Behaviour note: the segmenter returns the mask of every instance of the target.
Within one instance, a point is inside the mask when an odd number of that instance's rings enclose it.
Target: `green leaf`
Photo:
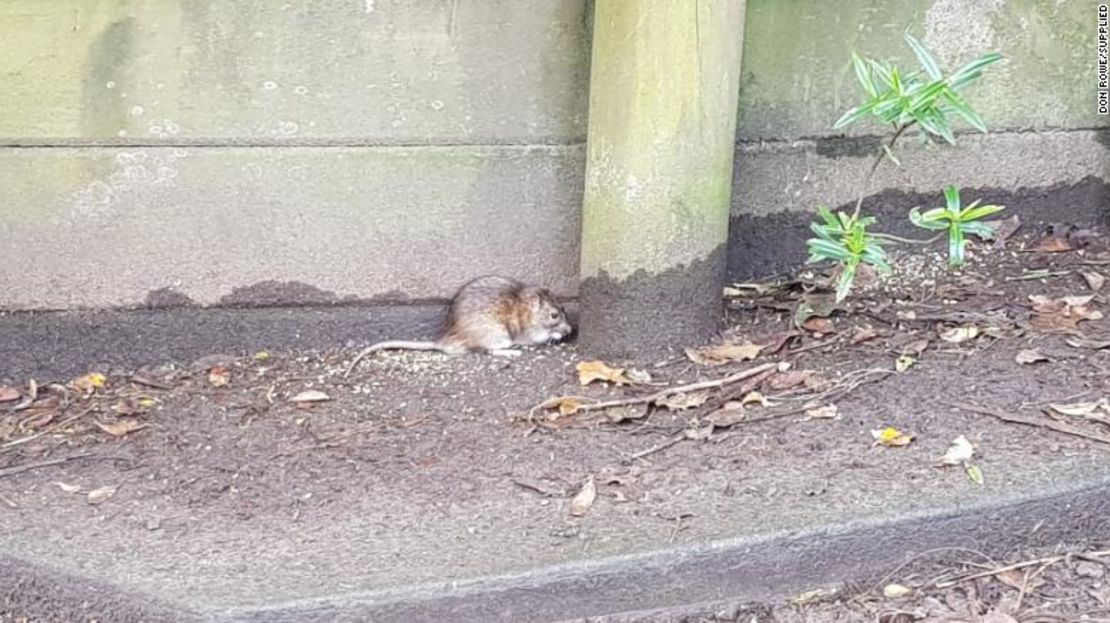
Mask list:
[[[842,302],[848,295],[852,287],[856,271],[856,264],[852,263],[845,265],[838,279],[838,284],[836,290],[836,302]]]
[[[944,188],[944,194],[946,202],[946,209],[953,215],[957,215],[960,213],[961,205],[958,186],[950,185]]]
[[[926,229],[938,231],[948,229],[948,216],[944,209],[940,208],[931,209],[922,214],[916,206],[909,212],[909,218],[914,225]]]
[[[962,229],[957,224],[953,222],[953,226],[949,230],[949,266],[962,266],[965,261],[965,241]]]
[[[834,124],[833,128],[837,129],[855,122],[864,117],[870,115],[878,102],[867,102],[869,103],[854,107],[842,115]]]
[[[807,242],[809,253],[823,258],[839,260],[846,260],[852,257],[852,254],[847,251],[844,247],[828,241],[820,239],[810,239]]]
[[[913,50],[923,68],[933,81],[941,79],[942,75],[938,66],[935,60],[926,48],[915,38],[907,33],[903,36]]]
[[[975,235],[985,240],[993,240],[997,235],[996,229],[992,226],[982,222],[970,222],[968,223],[961,223],[960,227],[964,233]]]
[[[877,95],[877,90],[872,79],[870,70],[862,58],[853,51],[852,58],[852,64],[858,80],[866,93],[873,98]]]
[[[977,78],[985,67],[998,61],[1003,58],[1001,54],[992,52],[972,61],[955,72],[949,79],[950,86],[954,89],[958,89],[964,85]]]
[[[886,85],[887,89],[894,89],[894,81],[893,81],[891,69],[884,64],[874,60],[869,60],[868,62],[874,73]]]
[[[938,131],[935,133],[950,144],[955,144],[956,140],[955,136],[947,119],[934,108],[925,111],[925,115],[929,117],[934,127]]]
[[[970,107],[970,105],[952,90],[948,90],[942,95],[950,107],[972,126],[982,132],[987,133],[986,125],[980,115]]]
[[[1005,209],[1004,206],[992,205],[969,207],[961,212],[961,221],[974,221],[999,212]]]
[[[922,111],[935,104],[936,100],[950,89],[944,80],[939,81],[932,82],[921,89],[914,96],[909,106],[910,110],[915,112]]]

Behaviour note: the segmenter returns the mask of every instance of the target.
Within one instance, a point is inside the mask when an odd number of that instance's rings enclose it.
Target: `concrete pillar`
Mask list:
[[[581,310],[578,342],[587,353],[607,357],[653,356],[705,341],[717,330],[721,312],[721,293],[727,236],[745,0],[597,0],[595,10],[589,104],[588,141],[581,253]]]

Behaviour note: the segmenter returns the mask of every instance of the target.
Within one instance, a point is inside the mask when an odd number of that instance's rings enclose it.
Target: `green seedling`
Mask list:
[[[944,191],[946,203],[944,207],[931,209],[922,213],[918,208],[912,209],[909,214],[910,221],[916,226],[935,231],[947,231],[949,242],[949,266],[962,266],[965,260],[966,234],[973,234],[985,239],[992,239],[997,233],[992,226],[979,220],[1004,210],[1004,206],[992,205],[978,205],[978,199],[966,207],[962,207],[958,188],[950,184]]]
[[[836,299],[838,303],[846,298],[851,289],[860,264],[869,264],[884,272],[889,272],[891,268],[880,240],[866,230],[877,220],[873,217],[860,217],[840,212],[835,214],[823,206],[818,212],[823,222],[812,223],[810,227],[817,237],[808,240],[809,262],[830,260],[840,263],[842,269],[837,282]]]

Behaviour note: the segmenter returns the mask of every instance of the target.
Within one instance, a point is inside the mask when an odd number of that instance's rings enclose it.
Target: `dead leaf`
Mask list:
[[[857,327],[850,339],[849,343],[853,345],[857,345],[874,339],[880,337],[881,333],[869,325],[862,327]]]
[[[689,428],[683,431],[685,438],[690,440],[697,441],[708,439],[713,433],[715,425],[711,423],[705,426]]]
[[[903,585],[893,583],[886,585],[883,589],[883,596],[889,599],[898,599],[903,598],[913,593],[913,590]]]
[[[766,398],[758,391],[752,391],[745,395],[740,402],[742,407],[746,407],[751,404],[757,404],[762,407],[767,407],[769,404]]]
[[[806,384],[816,373],[811,370],[797,370],[784,373],[779,373],[769,377],[766,383],[767,388],[776,391],[792,389]]]
[[[118,488],[118,486],[113,485],[111,486],[105,486],[88,492],[86,500],[89,505],[98,505],[108,500],[114,495]]]
[[[22,397],[22,394],[15,388],[7,386],[0,386],[0,402],[8,402],[18,400]]]
[[[1110,339],[1104,338],[1071,337],[1067,339],[1067,344],[1075,348],[1079,348],[1095,350],[1110,348]]]
[[[1017,364],[1027,365],[1039,362],[1047,362],[1052,360],[1037,349],[1021,349],[1014,358]]]
[[[226,366],[218,365],[209,369],[207,378],[210,384],[214,387],[222,387],[227,386],[230,382],[230,371]]]
[[[1062,415],[1076,417],[1080,417],[1098,420],[1102,420],[1105,416],[1095,412],[1102,411],[1105,415],[1110,415],[1110,403],[1105,399],[1095,402],[1087,402],[1067,404],[1049,404],[1050,409]]]
[[[651,375],[646,371],[634,368],[630,368],[625,371],[625,375],[627,379],[634,383],[646,384],[652,381]]]
[[[562,416],[568,416],[578,412],[582,405],[581,401],[577,399],[569,397],[562,398],[559,398],[557,403],[556,403],[558,411]]]
[[[613,368],[601,361],[587,361],[585,362],[579,362],[576,366],[579,376],[580,384],[584,386],[596,381],[609,382],[618,385],[626,384],[632,382],[626,377],[623,369]]]
[[[805,413],[808,419],[836,419],[838,416],[838,407],[831,404],[812,408],[806,410]]]
[[[87,394],[92,393],[97,389],[103,388],[106,383],[106,378],[103,374],[94,372],[84,375],[73,380],[70,384],[77,390]]]
[[[889,447],[899,447],[908,445],[913,440],[913,435],[906,434],[892,427],[888,427],[881,430],[875,430],[871,431],[872,435],[875,440],[874,445],[881,445]]]
[[[82,488],[77,485],[73,485],[58,481],[60,482],[53,483],[57,486],[65,493],[69,494],[73,494],[81,492]]]
[[[731,401],[709,415],[704,419],[712,426],[718,428],[727,428],[745,421],[749,414],[741,407],[739,402]]]
[[[940,460],[940,464],[951,466],[959,465],[971,460],[975,451],[974,445],[963,435],[959,435],[952,443],[944,455]]]
[[[1034,251],[1045,253],[1054,253],[1065,252],[1073,250],[1073,246],[1066,237],[1057,235],[1050,235],[1041,239],[1033,248]]]
[[[914,356],[919,356],[926,350],[930,343],[930,339],[920,339],[911,342],[905,345],[902,350],[903,354]]]
[[[107,424],[94,419],[94,423],[97,427],[115,437],[121,437],[145,428],[149,425],[132,418],[121,418],[115,422]]]
[[[672,394],[654,401],[656,405],[667,408],[672,411],[679,411],[699,406],[703,404],[708,400],[709,394],[706,392],[696,392],[694,393],[682,393]]]
[[[589,511],[596,498],[597,491],[593,476],[590,476],[580,490],[571,501],[569,511],[572,516],[579,517],[585,516]]]
[[[898,373],[904,373],[916,363],[917,359],[907,354],[903,354],[896,359],[895,364],[895,368]]]
[[[772,335],[764,346],[761,354],[766,355],[776,354],[782,350],[793,339],[801,335],[799,331],[792,330]]]
[[[821,334],[828,334],[835,333],[835,327],[830,319],[822,317],[811,317],[804,321],[801,326],[804,329],[811,332]]]
[[[291,397],[289,401],[296,403],[309,403],[330,401],[331,397],[327,394],[318,390],[304,390]]]
[[[949,328],[939,333],[939,337],[943,340],[950,343],[957,344],[971,340],[979,336],[980,330],[974,326],[961,326]]]
[[[1086,284],[1090,290],[1097,292],[1101,290],[1105,284],[1106,277],[1099,273],[1091,271],[1080,273]]]
[[[1032,590],[1044,585],[1045,581],[1041,576],[1037,575],[1029,578],[1023,570],[1015,569],[1010,569],[997,573],[993,577],[998,581],[1004,585],[1019,591],[1027,591]]]
[[[1063,297],[1054,299],[1041,295],[1030,295],[1031,306],[1034,312],[1031,323],[1036,328],[1047,331],[1064,331],[1076,329],[1078,323],[1084,320],[1097,320],[1103,317],[1101,312],[1091,307],[1093,295]]]
[[[610,423],[619,423],[630,420],[642,419],[648,412],[646,405],[627,405],[625,406],[617,407],[606,409],[602,412],[602,416]]]
[[[745,340],[740,343],[727,342],[698,349],[685,349],[687,357],[692,361],[701,365],[716,366],[731,362],[741,362],[755,359],[760,354],[764,347]]]

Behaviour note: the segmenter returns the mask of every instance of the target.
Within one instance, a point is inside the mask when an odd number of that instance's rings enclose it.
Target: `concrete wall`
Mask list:
[[[591,7],[586,0],[308,0],[297,2],[70,0],[4,0],[0,13],[0,310],[36,310],[179,305],[237,305],[438,298],[478,272],[505,272],[575,294]],[[1093,204],[1106,199],[1107,142],[1094,107],[1094,3],[1077,0],[838,0],[748,0],[733,209],[732,275],[740,277],[761,271],[758,231],[782,214],[796,214],[792,228],[819,204],[838,205],[852,200],[879,127],[861,124],[839,139],[830,125],[859,95],[848,61],[851,50],[913,62],[900,37],[906,29],[922,38],[950,69],[989,49],[1007,55],[968,95],[996,134],[964,137],[958,149],[905,146],[903,169],[883,168],[873,187],[937,197],[944,183],[1010,192],[1094,183]]]

